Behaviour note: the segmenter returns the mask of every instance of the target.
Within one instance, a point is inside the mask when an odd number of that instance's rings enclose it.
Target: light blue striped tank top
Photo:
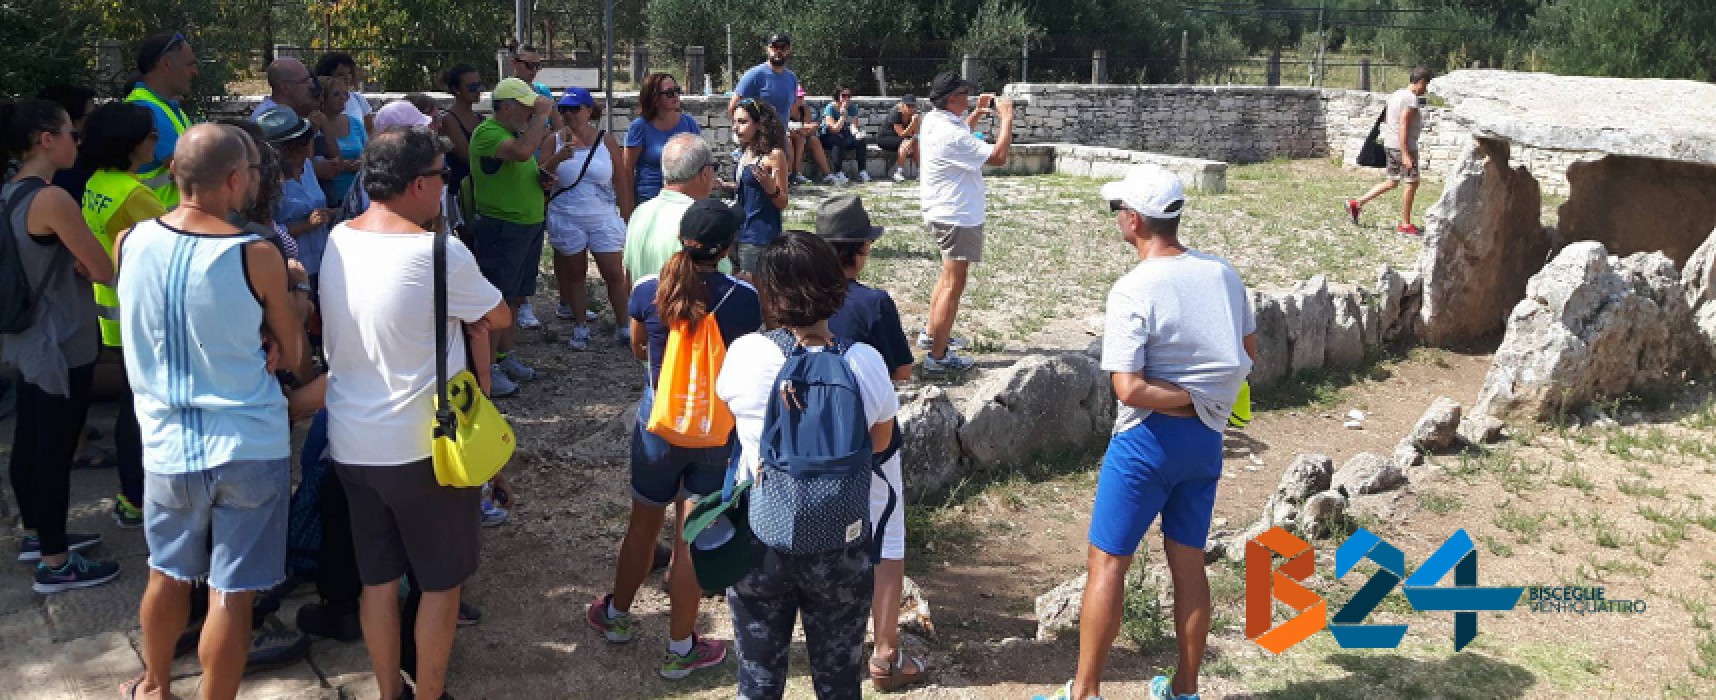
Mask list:
[[[145,468],[150,472],[172,474],[207,470],[233,461],[288,458],[290,453],[286,398],[268,370],[260,338],[263,310],[248,278],[243,246],[261,239],[253,235],[207,235],[173,229],[156,219],[138,224],[125,238],[119,259],[123,270],[119,280],[122,332],[127,339],[124,356],[143,439]]]

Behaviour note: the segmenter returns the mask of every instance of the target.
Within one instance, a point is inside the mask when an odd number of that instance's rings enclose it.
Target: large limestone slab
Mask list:
[[[1503,139],[1525,146],[1566,151],[1595,151],[1609,154],[1716,164],[1716,85],[1697,81],[1602,78],[1487,70],[1460,70],[1433,80],[1429,90],[1453,106],[1452,117],[1476,136]]]
[[[1422,286],[1419,332],[1423,341],[1436,346],[1458,345],[1488,338],[1503,330],[1510,309],[1525,296],[1526,281],[1542,266],[1553,245],[1541,226],[1541,195],[1539,183],[1524,167],[1508,168],[1509,144],[1504,141],[1475,138],[1450,174],[1441,197],[1426,215],[1425,247],[1418,260]]]
[[[1094,360],[1080,354],[1032,355],[1005,369],[991,372],[979,381],[961,407],[963,423],[958,430],[959,443],[967,457],[980,469],[1021,462],[1052,451],[1086,447],[1107,434],[1114,415],[1114,399],[1107,375]]]

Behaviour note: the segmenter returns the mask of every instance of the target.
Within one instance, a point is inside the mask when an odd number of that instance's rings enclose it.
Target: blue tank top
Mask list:
[[[754,163],[741,162],[738,167],[736,200],[745,217],[738,236],[738,242],[755,245],[766,245],[774,241],[782,231],[782,212],[770,199],[766,186],[757,179],[749,166]]]
[[[126,336],[124,356],[144,445],[144,466],[150,472],[168,474],[198,472],[240,460],[282,459],[290,456],[287,404],[281,389],[265,365],[266,357],[259,338],[264,313],[246,271],[244,245],[263,240],[253,235],[208,235],[174,229],[156,220],[139,223],[126,237],[120,255],[123,272],[119,280],[122,331]]]

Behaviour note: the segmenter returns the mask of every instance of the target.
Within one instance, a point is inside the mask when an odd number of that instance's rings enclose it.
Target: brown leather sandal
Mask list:
[[[928,667],[922,658],[914,656],[907,657],[902,650],[897,650],[893,660],[884,664],[877,664],[875,656],[871,658],[869,664],[870,677],[873,685],[879,692],[892,692],[925,680],[928,676]]]

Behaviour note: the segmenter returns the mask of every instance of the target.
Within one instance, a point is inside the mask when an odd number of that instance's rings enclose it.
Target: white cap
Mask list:
[[[431,117],[422,113],[417,107],[404,100],[399,100],[386,104],[376,112],[374,121],[377,131],[395,127],[418,127],[428,125],[431,121]]]
[[[1148,218],[1161,219],[1179,218],[1185,197],[1182,184],[1177,176],[1161,166],[1152,164],[1132,165],[1123,180],[1103,184],[1099,193],[1104,200],[1119,202]]]

